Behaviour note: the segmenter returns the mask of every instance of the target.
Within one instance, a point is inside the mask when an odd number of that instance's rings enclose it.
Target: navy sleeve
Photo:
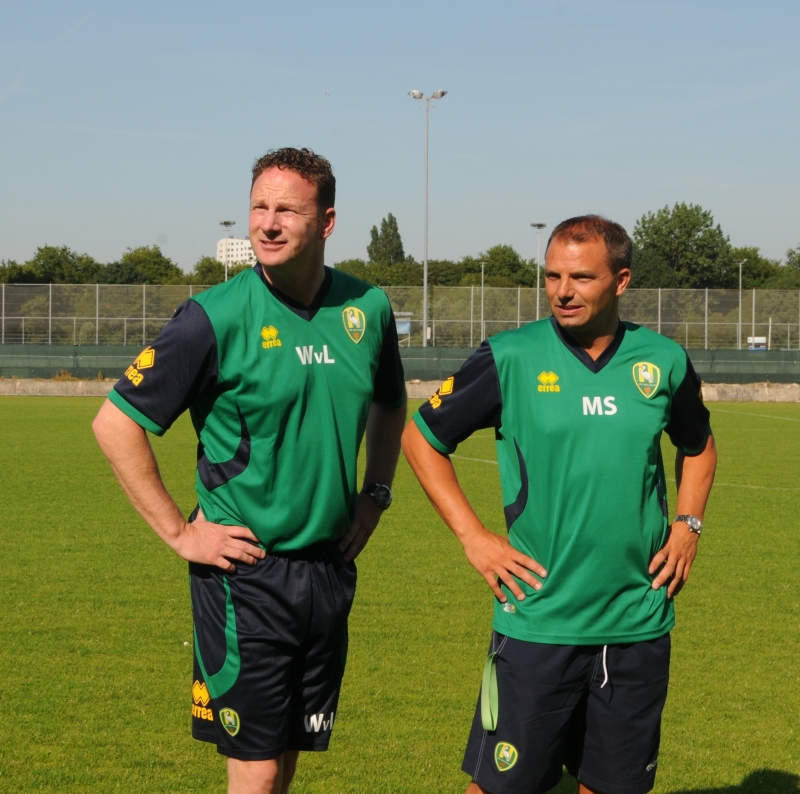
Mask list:
[[[698,454],[704,449],[710,430],[710,415],[702,400],[701,380],[694,370],[687,354],[686,363],[686,373],[683,380],[673,396],[670,420],[665,430],[674,445],[689,455]]]
[[[405,386],[403,366],[399,350],[398,337],[394,315],[390,313],[390,319],[383,337],[378,366],[374,380],[373,401],[386,405],[395,406],[401,405],[405,397]]]
[[[491,427],[498,428],[501,422],[502,403],[498,373],[491,348],[487,342],[483,342],[479,349],[474,352],[457,373],[446,380],[429,400],[420,407],[419,414],[428,430],[443,447],[450,451],[477,430]],[[425,430],[420,428],[426,436]]]
[[[147,429],[158,434],[165,432],[184,411],[205,391],[216,384],[218,377],[218,359],[215,332],[205,311],[195,300],[188,300],[177,309],[173,317],[152,345],[142,351],[115,386],[110,398],[118,407]]]

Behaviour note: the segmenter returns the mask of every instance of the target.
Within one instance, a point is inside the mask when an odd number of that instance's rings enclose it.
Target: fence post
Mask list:
[[[708,348],[708,288],[705,288],[705,327],[704,331],[705,337],[705,350],[709,349]]]
[[[657,323],[657,331],[660,335],[661,331],[661,311],[662,305],[661,298],[662,288],[658,288],[658,300]]]
[[[753,288],[752,293],[752,337],[755,338],[755,332],[756,322],[755,318],[756,304],[756,290],[757,289]],[[755,342],[753,338],[753,346],[755,346]]]
[[[5,344],[5,297],[5,282],[2,285],[2,339],[2,344]]]
[[[474,285],[472,285],[471,288],[470,319],[470,347],[473,347],[473,334],[474,312]]]
[[[53,286],[51,282],[49,285],[49,299],[48,332],[48,344],[52,346],[52,288]]]
[[[521,291],[521,287],[522,286],[518,285],[518,290],[517,313],[517,327],[520,328],[520,313]]]
[[[146,345],[145,344],[146,330],[145,326],[146,324],[146,284],[143,283],[142,288],[142,301],[143,305],[142,318],[142,346]]]
[[[96,345],[99,345],[99,282],[96,286]]]

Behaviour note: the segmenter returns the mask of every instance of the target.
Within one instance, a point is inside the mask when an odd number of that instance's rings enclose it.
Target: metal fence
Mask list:
[[[141,347],[154,339],[182,302],[209,287],[190,285],[165,286],[129,285],[29,285],[3,284],[0,293],[0,344],[71,345],[117,345]],[[662,333],[686,347],[697,349],[747,349],[749,338],[764,338],[767,349],[800,350],[800,291],[651,289],[626,291],[621,302],[622,317]],[[468,287],[431,287],[429,291],[430,314],[427,333],[430,346],[473,348],[490,335],[549,315],[545,292],[534,288],[494,288]],[[423,331],[421,319],[422,287],[386,287],[396,313],[402,346],[421,347]]]

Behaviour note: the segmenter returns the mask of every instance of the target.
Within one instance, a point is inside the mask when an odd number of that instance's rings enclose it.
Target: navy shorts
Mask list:
[[[554,788],[561,779],[563,765],[583,784],[608,794],[644,794],[653,788],[659,748],[661,716],[666,699],[669,674],[670,634],[649,641],[603,646],[576,646],[550,645],[517,640],[494,633],[490,652],[496,652],[498,707],[496,730],[488,731],[483,728],[479,701],[461,768],[490,794],[540,794]]]
[[[356,564],[345,561],[334,543],[325,543],[296,552],[273,552],[254,565],[238,564],[236,573],[228,574],[214,567],[190,563],[191,594],[194,624],[194,672],[192,690],[192,731],[194,738],[216,744],[220,754],[243,760],[265,760],[278,757],[286,750],[327,750],[335,717],[347,651],[347,622],[356,587]]]

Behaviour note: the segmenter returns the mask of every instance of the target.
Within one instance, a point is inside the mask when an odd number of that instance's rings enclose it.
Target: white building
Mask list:
[[[227,237],[219,240],[217,244],[216,260],[224,264],[226,263],[229,265],[241,263],[256,264],[256,258],[248,238],[237,238]]]

